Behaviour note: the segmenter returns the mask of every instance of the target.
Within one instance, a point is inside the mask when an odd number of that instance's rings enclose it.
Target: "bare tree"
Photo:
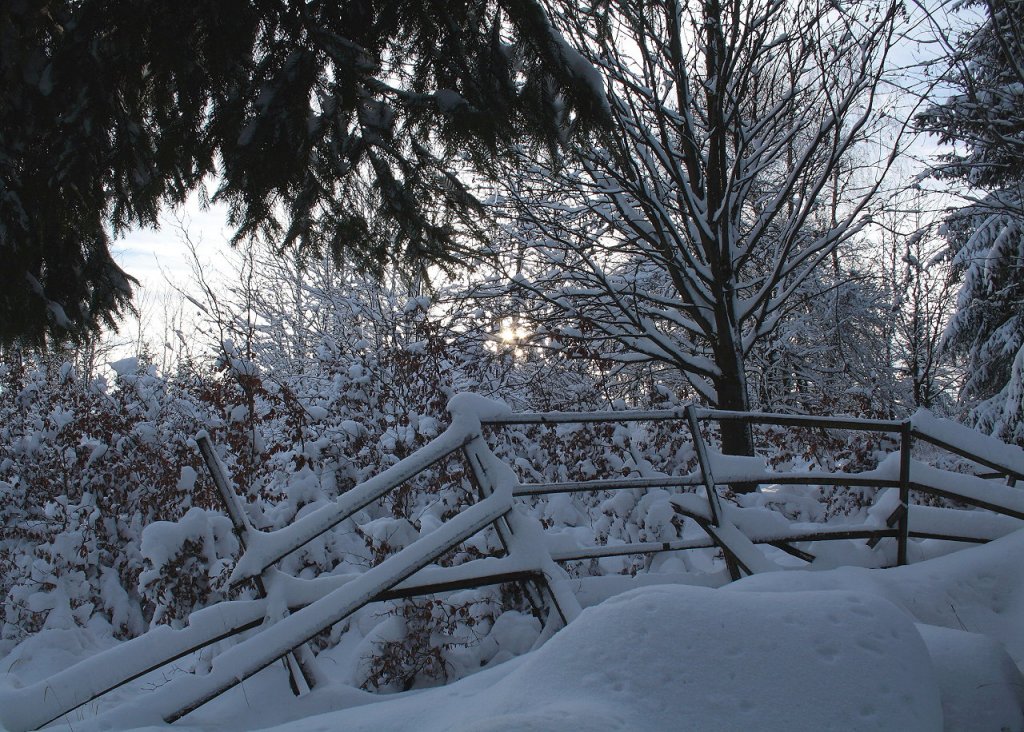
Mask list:
[[[842,244],[856,237],[870,218],[883,178],[898,154],[899,133],[891,133],[881,93],[886,61],[897,33],[900,3],[884,1],[843,5],[823,0],[782,1],[660,0],[645,3],[611,0],[598,9],[556,12],[570,38],[603,75],[613,123],[611,131],[572,151],[560,167],[532,164],[505,178],[500,201],[510,222],[504,234],[516,252],[510,271],[516,288],[532,297],[532,314],[548,323],[556,345],[572,341],[592,355],[620,361],[657,361],[678,370],[705,401],[724,408],[748,409],[746,358],[757,342],[773,331],[810,274]],[[749,430],[735,424],[723,430],[723,447],[727,453],[750,454],[753,446]]]
[[[952,397],[959,376],[950,356],[942,347],[945,326],[955,309],[957,281],[950,267],[948,245],[941,232],[944,210],[937,205],[941,203],[922,190],[907,190],[892,198],[889,210],[875,222],[880,234],[875,271],[880,274],[890,302],[884,357],[895,375],[905,387],[904,402],[911,408],[922,407],[933,409]]]

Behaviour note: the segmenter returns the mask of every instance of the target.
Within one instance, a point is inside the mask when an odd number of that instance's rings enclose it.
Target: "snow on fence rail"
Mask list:
[[[223,466],[212,454],[208,438],[200,433],[196,442],[209,453],[208,463],[225,505],[246,548],[233,577],[235,582],[254,579],[264,599],[229,602],[192,614],[188,628],[178,631],[159,629],[85,661],[35,685],[0,693],[0,723],[13,732],[39,728],[105,693],[211,643],[259,626],[259,633],[216,656],[209,674],[179,677],[146,695],[144,702],[110,711],[95,721],[105,727],[127,719],[173,722],[281,658],[286,660],[312,638],[370,602],[508,581],[536,582],[550,596],[551,614],[566,623],[581,611],[564,573],[544,549],[531,523],[513,511],[514,475],[490,453],[480,435],[479,414],[487,414],[494,404],[467,395],[452,402],[453,423],[448,430],[425,447],[343,495],[341,499],[278,532],[264,533],[252,529],[229,489]],[[460,448],[469,462],[481,493],[481,500],[363,574],[303,581],[278,573],[272,564]],[[481,559],[451,568],[426,566],[488,526],[495,525],[506,547],[507,557]],[[281,616],[282,609],[295,610],[294,614]]]
[[[481,420],[482,424],[494,427],[516,424],[552,424],[686,420],[699,460],[698,470],[688,475],[528,484],[519,485],[514,492],[520,496],[603,490],[666,488],[704,485],[712,513],[705,518],[700,514],[691,515],[709,534],[709,541],[723,549],[733,580],[739,576],[735,552],[741,550],[751,561],[759,561],[749,551],[748,542],[728,529],[718,530],[723,519],[715,509],[718,494],[709,486],[748,483],[898,488],[900,500],[882,526],[861,526],[834,532],[819,529],[753,535],[750,543],[769,543],[795,556],[813,560],[813,555],[793,547],[792,543],[866,537],[872,545],[885,538],[897,538],[897,564],[906,564],[909,538],[946,538],[956,541],[988,541],[992,526],[974,526],[974,533],[937,530],[911,530],[910,490],[915,490],[979,507],[1016,519],[1024,519],[1024,494],[1012,487],[1019,480],[1024,480],[1024,450],[936,416],[923,408],[905,421],[834,416],[811,416],[701,408],[691,405],[671,409],[577,412],[562,411],[498,414]],[[788,474],[749,469],[742,460],[709,454],[696,423],[704,421],[740,421],[753,424],[879,432],[899,435],[900,451],[873,470],[856,473],[816,471]],[[968,459],[1009,478],[1009,486],[1000,486],[981,478],[936,469],[910,459],[912,443],[917,438]],[[707,541],[682,541],[646,542],[557,553],[559,561],[707,547]],[[725,532],[732,538],[732,547],[725,539]]]
[[[208,675],[179,677],[146,696],[145,702],[111,711],[96,721],[102,727],[126,719],[176,720],[279,659],[289,660],[294,685],[315,681],[315,663],[303,647],[308,640],[370,602],[511,581],[524,582],[535,608],[548,607],[548,621],[569,622],[581,611],[567,576],[558,563],[582,559],[716,547],[721,550],[731,577],[779,569],[757,546],[768,544],[808,562],[816,557],[800,544],[844,539],[897,540],[897,563],[906,563],[910,537],[985,542],[1017,528],[1024,517],[1024,494],[1011,484],[1024,476],[1024,451],[921,411],[904,421],[737,412],[688,406],[679,409],[596,412],[513,413],[503,405],[470,395],[460,395],[451,401],[452,425],[431,443],[322,508],[278,531],[263,533],[250,526],[207,437],[197,439],[245,549],[232,576],[233,583],[255,580],[262,599],[228,602],[193,613],[185,629],[161,627],[25,688],[0,692],[0,722],[13,732],[35,729],[121,685],[217,641],[257,627],[259,632],[217,656]],[[682,420],[691,433],[699,469],[686,475],[525,484],[488,448],[481,426],[648,421]],[[431,466],[460,450],[480,493],[480,501],[363,574],[297,579],[274,570],[275,563]],[[681,492],[670,499],[674,511],[697,522],[707,537],[549,550],[539,524],[514,508],[514,499],[558,493],[703,487],[701,493]],[[871,471],[774,473],[748,459],[717,455],[707,449],[698,423],[727,420],[788,426],[881,432],[900,435],[900,450]],[[740,508],[722,502],[717,487],[740,482],[896,488],[876,502],[874,524],[796,524],[762,510]],[[910,459],[910,447],[916,438],[951,451],[1010,478],[1007,487],[978,477],[946,472]],[[426,566],[487,526],[493,526],[505,550],[505,557],[480,559],[450,568]],[[988,509],[1002,516],[909,504],[912,489]]]

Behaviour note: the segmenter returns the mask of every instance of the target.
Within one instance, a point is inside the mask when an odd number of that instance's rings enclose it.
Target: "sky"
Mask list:
[[[140,337],[148,341],[158,366],[164,371],[172,365],[177,344],[165,345],[168,340],[175,340],[167,328],[168,314],[181,307],[187,320],[194,318],[195,309],[180,292],[197,293],[190,251],[185,240],[186,233],[196,246],[196,252],[206,277],[216,280],[222,273],[225,255],[230,251],[229,241],[233,230],[228,224],[227,206],[221,205],[200,206],[198,195],[194,195],[179,209],[165,209],[160,216],[160,228],[137,228],[117,239],[112,246],[112,254],[118,265],[138,281],[135,291],[134,302],[140,317],[129,316],[124,319],[117,334],[110,334],[108,340],[112,350],[111,360],[137,356]]]
[[[197,195],[193,195],[187,203],[177,211],[165,210],[161,215],[162,226],[158,229],[142,228],[133,230],[114,244],[113,255],[120,266],[137,279],[144,290],[160,290],[168,288],[168,281],[183,283],[192,278],[188,249],[184,242],[182,226],[188,231],[191,238],[199,244],[202,255],[214,256],[219,252],[227,251],[232,230],[227,223],[227,208],[223,205],[212,205],[204,210],[199,203]]]

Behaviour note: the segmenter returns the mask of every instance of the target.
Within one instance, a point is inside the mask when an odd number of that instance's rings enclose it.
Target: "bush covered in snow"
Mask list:
[[[143,528],[154,521],[179,519],[192,506],[213,506],[210,488],[190,466],[197,462],[188,442],[193,430],[195,399],[171,387],[167,379],[147,370],[118,377],[116,384],[79,379],[69,363],[25,356],[6,360],[0,367],[0,517],[4,529],[0,547],[0,590],[5,598],[0,613],[3,640],[17,640],[43,627],[65,627],[86,622],[94,612],[106,617],[122,637],[142,632],[152,611],[138,591],[138,578],[144,567],[140,544]]]
[[[318,270],[294,277],[295,302],[283,302],[280,281],[232,294],[206,308],[222,318],[208,331],[210,358],[184,358],[172,373],[159,373],[139,358],[119,361],[110,379],[81,377],[61,357],[7,351],[0,365],[0,566],[2,639],[8,646],[45,627],[64,628],[103,618],[120,638],[136,635],[153,624],[183,625],[191,612],[229,596],[252,596],[251,586],[230,591],[226,584],[240,548],[191,437],[201,430],[209,431],[252,523],[260,531],[284,527],[417,450],[443,431],[449,420],[445,404],[457,390],[499,396],[519,410],[672,407],[691,397],[680,382],[642,366],[634,370],[552,354],[540,346],[494,335],[509,314],[491,302],[410,297]],[[519,645],[498,639],[511,619],[533,617],[520,588],[510,586],[395,602],[364,612],[349,624],[365,659],[352,671],[354,684],[392,691],[452,679],[518,652]],[[696,469],[696,458],[686,426],[676,421],[609,425],[513,426],[487,433],[492,448],[527,482],[685,474]],[[475,502],[476,488],[460,455],[431,467],[281,562],[282,571],[300,577],[363,572]],[[667,490],[539,496],[527,505],[555,544],[568,547],[696,537],[702,530],[672,508]],[[763,429],[754,435],[761,451],[778,469],[871,468],[893,445],[877,435]],[[816,521],[864,512],[872,492],[810,491],[799,497],[781,493],[764,505],[791,518]],[[568,564],[573,575],[636,574],[650,561],[629,555]],[[498,538],[486,531],[440,560],[449,566],[501,552]],[[315,641],[322,650],[339,642],[339,629]],[[714,552],[707,552],[701,566],[715,566]]]

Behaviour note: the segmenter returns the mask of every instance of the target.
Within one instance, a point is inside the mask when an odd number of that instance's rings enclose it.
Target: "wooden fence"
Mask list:
[[[814,542],[857,539],[873,543],[892,538],[897,542],[897,563],[906,564],[911,537],[983,542],[995,537],[989,522],[964,520],[975,512],[933,508],[911,504],[911,490],[939,496],[1017,519],[1024,519],[1024,495],[1013,484],[1024,477],[1024,452],[922,412],[902,421],[737,412],[688,406],[670,410],[594,412],[514,413],[458,397],[452,404],[453,425],[425,447],[282,530],[266,533],[253,529],[206,434],[196,438],[244,549],[232,576],[232,584],[255,583],[258,599],[224,602],[193,614],[187,628],[159,628],[71,667],[46,680],[0,694],[0,721],[13,732],[36,729],[124,684],[216,642],[256,628],[260,630],[218,655],[207,675],[186,674],[149,693],[141,703],[107,712],[103,724],[159,718],[171,723],[276,661],[284,661],[297,694],[317,685],[316,664],[307,642],[370,602],[508,582],[523,582],[531,603],[550,625],[568,623],[581,611],[571,581],[559,563],[582,559],[717,547],[722,553],[731,578],[781,568],[757,547],[767,544],[810,562]],[[514,424],[617,423],[677,421],[690,432],[699,469],[688,475],[599,479],[548,483],[521,483],[510,467],[496,456],[485,439],[485,426],[499,430]],[[274,567],[283,558],[351,517],[434,464],[460,453],[480,494],[476,503],[363,574],[301,580],[282,573]],[[554,493],[677,488],[673,509],[697,522],[707,537],[548,551],[540,525],[516,507],[516,501]],[[736,467],[715,457],[701,435],[701,422],[729,422],[892,434],[899,444],[898,460],[863,473],[826,472],[778,473]],[[740,511],[723,502],[718,488],[741,483],[897,488],[899,497],[883,525],[821,525],[784,530],[740,530],[734,521]],[[428,565],[490,525],[504,546],[504,555],[446,568]],[[911,448],[918,439],[966,458],[992,471],[987,478],[947,472],[912,461]],[[1009,485],[994,484],[991,475],[1007,476]]]

